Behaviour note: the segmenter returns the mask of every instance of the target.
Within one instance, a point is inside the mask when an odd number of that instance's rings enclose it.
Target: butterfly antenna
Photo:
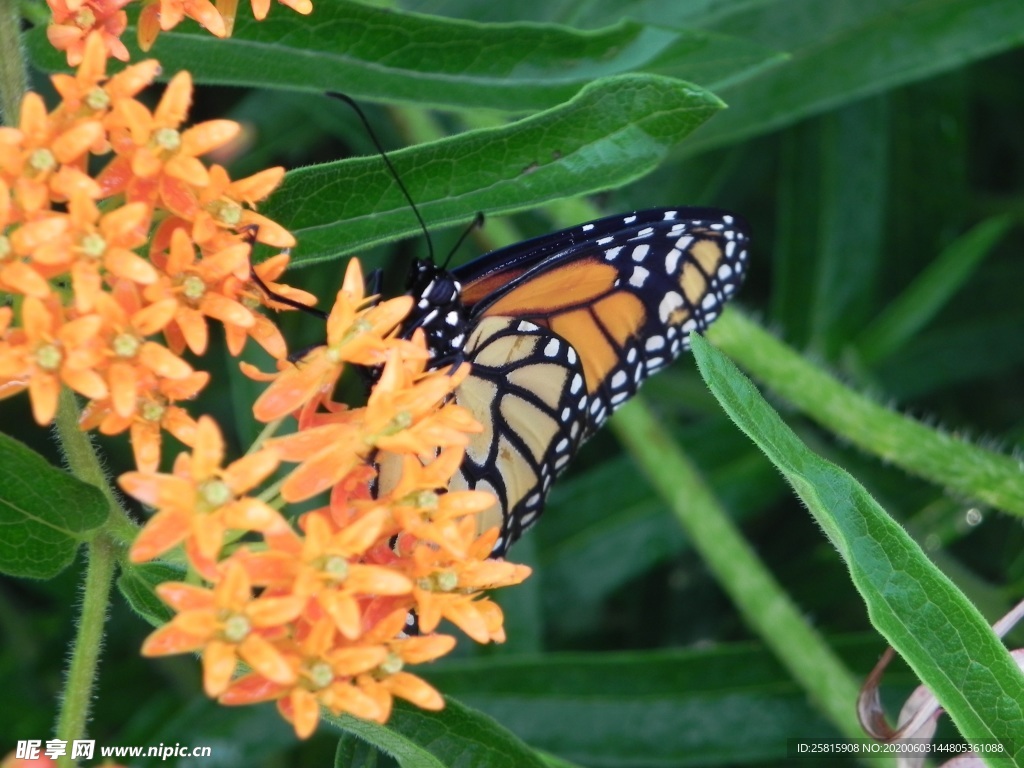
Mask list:
[[[471,232],[482,227],[485,220],[485,216],[483,212],[477,212],[472,223],[468,226],[460,236],[458,240],[447,256],[442,266],[444,269],[448,269],[449,264],[453,256],[461,247]]]
[[[426,239],[430,261],[434,262],[435,258],[434,249],[429,231],[421,214],[413,199],[381,144],[363,110],[356,101],[344,94],[337,92],[329,92],[328,95],[345,103],[353,110],[362,123],[367,133],[405,198],[413,211]]]
[[[328,317],[327,313],[314,307],[309,306],[276,292],[265,283],[256,271],[255,265],[250,265],[250,278],[263,293],[266,297],[274,302],[323,319]],[[251,249],[255,246],[258,233],[258,224],[249,224],[240,229]],[[290,252],[289,248],[284,252]]]

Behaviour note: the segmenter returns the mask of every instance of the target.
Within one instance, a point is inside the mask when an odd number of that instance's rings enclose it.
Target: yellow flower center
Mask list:
[[[233,495],[230,489],[226,483],[219,479],[212,479],[204,482],[199,486],[199,495],[201,499],[210,510],[217,509],[232,500]]]
[[[238,643],[245,639],[251,630],[251,625],[248,619],[244,615],[238,614],[232,614],[223,623],[222,635],[227,642]]]
[[[96,16],[90,7],[82,7],[74,17],[75,24],[84,30],[93,28],[96,23]]]
[[[338,345],[344,345],[359,335],[369,332],[373,329],[372,323],[362,317],[356,319],[342,337]]]
[[[63,357],[61,350],[58,346],[52,343],[46,343],[38,347],[35,352],[35,360],[37,365],[44,370],[49,371],[54,371],[59,368]]]
[[[115,337],[112,343],[112,348],[117,356],[123,358],[133,358],[138,351],[141,345],[141,341],[134,335],[126,332],[122,333]]]
[[[217,200],[210,203],[206,208],[217,221],[228,226],[235,226],[240,222],[242,214],[242,208],[237,202],[230,200]]]
[[[249,293],[241,295],[241,303],[247,308],[251,310],[257,310],[263,305],[257,296]]]
[[[410,494],[403,499],[403,502],[424,510],[436,510],[439,502],[439,496],[436,492],[427,490],[422,490]]]
[[[412,414],[406,410],[401,410],[391,420],[388,425],[383,431],[384,436],[395,434],[411,426],[413,422]]]
[[[45,148],[40,148],[32,152],[28,159],[28,164],[30,168],[39,173],[44,173],[53,169],[57,163],[56,158],[50,150]]]
[[[318,661],[308,667],[307,671],[308,677],[312,686],[316,691],[327,687],[334,681],[334,673],[330,665],[323,661]]]
[[[335,555],[327,558],[324,562],[322,568],[323,572],[329,575],[337,582],[343,581],[349,574],[349,564],[346,558]]]
[[[202,298],[206,291],[206,285],[202,279],[194,275],[190,275],[184,279],[182,284],[185,296],[192,301],[197,301]]]
[[[143,419],[150,422],[157,423],[161,421],[166,409],[163,404],[153,401],[148,401],[141,405],[140,413]]]
[[[160,148],[167,151],[173,151],[178,149],[181,144],[181,135],[177,130],[169,128],[162,128],[157,130],[153,137],[154,143]]]
[[[99,258],[105,253],[107,246],[105,239],[101,235],[94,233],[90,233],[81,238],[79,245],[82,252],[87,256],[91,258]]]
[[[106,109],[110,105],[111,101],[110,97],[104,89],[97,86],[89,91],[84,100],[85,104],[92,109],[97,111]]]
[[[439,571],[433,573],[428,576],[417,579],[417,586],[425,591],[440,592],[450,592],[456,589],[458,582],[458,575],[450,571]]]
[[[400,656],[393,652],[389,652],[384,662],[381,663],[378,668],[384,675],[389,676],[397,673],[402,670],[404,663]]]

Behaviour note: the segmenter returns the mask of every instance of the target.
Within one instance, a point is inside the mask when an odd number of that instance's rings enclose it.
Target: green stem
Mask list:
[[[664,430],[640,396],[624,406],[610,424],[658,492],[668,503],[696,549],[751,628],[758,633],[766,644],[842,734],[849,738],[865,738],[852,703],[858,699],[859,683],[816,630],[807,623],[801,612],[749,545],[710,491],[697,470]],[[890,766],[888,760],[877,758],[870,761],[871,765]]]
[[[84,737],[97,674],[99,658],[113,577],[117,548],[106,535],[101,533],[88,546],[88,560],[80,615],[70,664],[65,682],[56,732],[57,738],[68,743]],[[59,759],[58,764],[61,768],[70,768],[76,764],[69,752]]]
[[[108,482],[90,438],[78,428],[79,411],[73,392],[63,387],[60,397],[55,425],[61,449],[69,468],[74,476],[99,488],[109,503],[110,514],[104,527],[87,546],[87,566],[81,608],[57,724],[57,738],[70,742],[84,737],[96,679],[105,623],[116,561],[126,542],[134,538],[136,527],[127,517]],[[66,754],[58,763],[62,767],[75,765]]]
[[[108,502],[110,513],[103,530],[115,541],[123,545],[132,543],[138,531],[138,527],[127,515],[109,482],[97,455],[91,438],[78,427],[80,413],[74,394],[66,388],[62,388],[55,424],[61,450],[72,474],[79,479],[96,487],[101,491]]]
[[[17,0],[0,0],[0,108],[4,124],[11,126],[16,125],[21,99],[27,88],[27,76],[24,51],[20,31],[21,17]]]
[[[737,311],[728,311],[709,329],[708,338],[760,383],[766,385],[823,426],[866,451],[929,481],[958,493],[1024,517],[1024,475],[1017,460],[976,446],[959,437],[925,425],[882,406],[850,389]]]

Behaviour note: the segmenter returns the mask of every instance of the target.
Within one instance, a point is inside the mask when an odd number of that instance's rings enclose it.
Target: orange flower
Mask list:
[[[468,444],[469,434],[482,429],[468,411],[452,403],[439,407],[468,375],[470,368],[467,363],[454,370],[443,370],[420,374],[414,373],[394,351],[389,352],[379,380],[370,394],[366,408],[365,425],[366,439],[382,450],[420,455],[429,454],[432,448]],[[421,359],[417,368],[421,368],[425,361]]]
[[[192,237],[200,246],[217,249],[233,242],[234,232],[251,231],[256,241],[281,249],[294,247],[295,238],[281,226],[251,210],[256,203],[266,198],[280,183],[284,176],[284,167],[270,168],[246,178],[232,181],[222,166],[215,164],[210,167],[208,183],[199,193],[198,200],[200,208],[193,221]],[[218,234],[232,233],[230,242],[218,241]]]
[[[330,620],[323,619],[314,623],[308,633],[286,653],[294,671],[295,679],[293,683],[280,683],[257,671],[237,679],[218,699],[224,705],[238,705],[278,699],[278,709],[286,720],[293,723],[297,735],[304,739],[313,733],[319,718],[321,704],[336,713],[347,712],[366,719],[382,721],[384,714],[373,698],[362,692],[353,682],[354,676],[370,672],[388,659],[388,650],[380,644],[337,645],[335,626]]]
[[[128,419],[135,413],[140,395],[159,390],[159,384],[162,379],[180,380],[190,377],[194,372],[190,366],[163,346],[145,338],[158,332],[173,319],[178,304],[171,298],[142,307],[137,293],[128,286],[114,294],[99,294],[97,304],[97,311],[103,319],[107,338],[105,353],[109,358],[104,375],[109,386],[114,413]]]
[[[173,403],[193,398],[208,383],[210,376],[205,372],[195,372],[182,379],[159,379],[154,387],[143,387],[133,413],[125,418],[115,412],[110,399],[90,402],[83,411],[79,426],[84,430],[98,427],[101,433],[109,435],[119,434],[130,428],[131,442],[137,469],[143,472],[155,472],[158,468],[161,456],[162,431],[167,431],[187,446],[194,445],[197,423],[185,410]]]
[[[144,203],[132,203],[102,214],[94,202],[82,193],[77,193],[69,203],[69,216],[56,221],[64,225],[61,232],[48,233],[48,237],[38,237],[33,253],[34,261],[51,270],[70,271],[76,307],[80,312],[88,312],[94,308],[97,298],[103,290],[104,272],[113,278],[119,278],[143,285],[155,283],[159,274],[151,263],[136,254],[133,250],[146,242],[150,212]]]
[[[179,217],[192,221],[199,211],[197,191],[209,183],[208,171],[198,157],[232,140],[241,128],[231,120],[211,120],[184,130],[179,129],[191,104],[192,86],[190,74],[183,70],[173,77],[156,108],[152,113],[137,101],[124,100],[113,105],[107,124],[111,132],[111,142],[117,156],[100,174],[98,178],[104,197],[124,193],[129,201],[142,201],[152,206],[158,202]]]
[[[422,679],[403,670],[407,664],[419,664],[434,660],[450,652],[455,647],[455,638],[445,635],[429,635],[389,641],[387,657],[371,672],[360,674],[357,679],[358,688],[376,703],[381,712],[378,721],[384,723],[390,715],[394,695],[404,699],[423,709],[438,711],[444,707],[444,700],[440,693]]]
[[[229,561],[224,567],[223,576],[212,590],[176,582],[167,582],[157,587],[157,595],[177,612],[175,618],[151,634],[144,643],[142,653],[147,656],[168,655],[203,650],[204,688],[209,696],[216,697],[226,690],[240,659],[266,678],[283,685],[294,682],[296,673],[287,660],[266,635],[266,631],[279,628],[298,617],[303,603],[298,597],[254,597],[248,577],[241,565]]]
[[[398,528],[405,533],[423,541],[430,542],[458,557],[468,557],[468,546],[458,522],[469,516],[475,521],[478,514],[494,504],[494,495],[481,491],[452,491],[437,493],[445,490],[452,476],[462,462],[463,452],[461,448],[446,448],[435,460],[424,466],[418,457],[402,456],[401,478],[397,487],[386,495],[381,494],[378,503],[387,504]]]
[[[249,246],[244,243],[236,243],[216,253],[197,259],[194,245],[183,229],[177,229],[172,233],[169,254],[164,263],[159,265],[164,273],[155,284],[147,287],[144,294],[148,300],[155,302],[165,298],[173,298],[179,305],[173,319],[165,331],[172,349],[179,351],[187,345],[195,354],[204,354],[208,341],[206,317],[217,319],[226,325],[244,329],[251,328],[256,322],[255,313],[235,299],[232,294],[232,286],[226,284],[227,278],[247,279],[249,272]]]
[[[461,534],[467,542],[465,559],[424,543],[414,543],[410,558],[401,559],[408,569],[407,574],[415,580],[414,597],[421,631],[430,633],[442,618],[446,618],[461,629],[474,640],[481,643],[504,641],[503,618],[499,606],[485,598],[478,600],[481,590],[519,584],[529,576],[531,570],[526,566],[488,559],[498,535],[498,528],[493,528],[476,538],[476,520],[467,517],[458,523]],[[400,549],[407,548],[400,542]]]
[[[313,8],[311,0],[278,0],[278,2],[304,15],[308,15],[312,12]],[[270,0],[251,0],[251,4],[254,16],[258,20],[262,20],[268,15],[270,4]],[[237,0],[231,0],[231,2],[237,3]]]
[[[276,309],[281,308],[251,279],[241,280],[232,275],[225,279],[224,293],[233,297],[252,312],[255,324],[248,328],[231,325],[225,325],[226,340],[229,351],[234,357],[240,355],[246,338],[251,337],[273,357],[278,360],[284,360],[287,355],[287,345],[277,325],[268,317],[256,310],[264,304]],[[289,252],[282,252],[252,267],[252,271],[268,289],[276,294],[308,306],[314,306],[317,300],[312,294],[276,282],[287,266],[290,256]]]
[[[223,545],[227,530],[262,531],[285,524],[279,514],[260,500],[243,495],[268,477],[276,468],[279,459],[274,451],[266,449],[249,454],[222,469],[224,444],[216,423],[207,415],[198,420],[192,455],[182,453],[176,460],[173,475],[150,472],[129,472],[120,476],[119,483],[128,494],[158,510],[139,534],[132,546],[130,556],[133,562],[147,562],[184,541],[191,563],[207,580],[216,580],[217,573],[215,560]]]
[[[123,61],[128,61],[129,54],[120,37],[127,25],[127,15],[122,9],[131,0],[47,0],[53,15],[53,21],[47,29],[47,37],[55,48],[66,52],[68,65],[74,67],[82,62],[87,39],[91,33],[99,33],[107,54]]]
[[[139,17],[138,30],[139,47],[144,51],[149,50],[160,31],[169,31],[178,25],[185,17],[192,18],[217,37],[226,37],[228,33],[223,19],[215,6],[208,0],[144,0],[144,5]]]
[[[0,128],[0,170],[7,179],[13,192],[13,201],[22,218],[28,218],[46,209],[51,199],[66,200],[76,188],[94,196],[99,193],[98,187],[83,171],[91,147],[103,136],[103,124],[97,119],[86,119],[69,126],[60,125],[48,113],[41,97],[33,92],[28,92],[23,99],[17,128]]]
[[[60,94],[62,101],[55,111],[61,121],[74,122],[83,117],[87,118],[99,114],[106,115],[112,104],[133,97],[144,88],[152,83],[159,71],[159,63],[153,59],[129,66],[108,79],[106,73],[108,57],[102,36],[94,31],[85,39],[83,58],[73,75],[57,73],[51,76],[55,90]],[[102,147],[104,153],[108,148]],[[97,154],[103,153],[93,150]]]
[[[14,386],[4,391],[4,396],[28,386],[33,414],[38,424],[48,424],[55,414],[59,392],[62,383],[88,398],[99,399],[106,397],[108,391],[102,377],[95,369],[102,357],[95,342],[103,321],[97,314],[71,320],[67,319],[64,310],[52,301],[45,303],[32,295],[24,298],[21,314],[22,328],[9,333],[7,347],[0,350],[0,380],[5,380]]]
[[[311,402],[327,396],[333,388],[346,363],[377,365],[383,363],[387,346],[384,339],[408,313],[413,303],[412,297],[406,296],[383,302],[368,309],[360,309],[365,302],[365,286],[358,260],[352,259],[347,267],[344,281],[327,322],[327,343],[306,356],[300,363],[285,369],[254,403],[254,414],[259,421],[268,422],[281,418]]]

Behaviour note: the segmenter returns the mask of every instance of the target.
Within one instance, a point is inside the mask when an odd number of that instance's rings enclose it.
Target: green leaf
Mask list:
[[[335,768],[379,768],[386,758],[382,760],[379,752],[372,746],[354,735],[346,733],[339,738],[334,764]]]
[[[46,579],[54,577],[72,562],[79,546],[92,531],[104,523],[110,509],[101,491],[52,466],[42,457],[20,442],[0,433],[0,530],[0,572],[19,577]]]
[[[1014,220],[1008,214],[985,220],[951,243],[917,279],[862,332],[855,343],[864,362],[870,365],[887,357],[897,351],[947,303],[1009,230]]]
[[[738,312],[732,311],[724,314],[708,332],[716,344],[759,380],[822,425],[866,451],[931,482],[1020,516],[1024,516],[1024,476],[1016,459],[972,444],[958,435],[950,435],[895,412],[844,386],[833,376],[802,357],[795,351]]]
[[[474,131],[443,140],[396,151],[389,156],[429,227],[469,221],[477,210],[490,214],[522,211],[551,200],[609,189],[640,177],[661,162],[669,149],[724,106],[713,94],[681,81],[650,75],[631,75],[603,79],[589,85],[567,104],[499,128]],[[410,207],[379,157],[368,157],[304,168],[293,172],[260,211],[290,229],[301,243],[292,264],[317,262],[420,232]]]
[[[824,9],[816,0],[776,0],[760,3],[734,3],[724,8],[710,5],[705,16],[688,17],[686,23],[758,42],[791,54],[787,62],[718,92],[730,105],[730,110],[715,122],[714,130],[699,132],[685,150],[692,153],[735,142],[753,135],[768,132],[818,112],[943,72],[1017,46],[1024,40],[1024,6],[1016,0],[878,0],[868,3],[857,0],[831,0]],[[652,9],[661,10],[660,4],[651,4]]]
[[[156,586],[167,581],[183,581],[186,569],[161,563],[148,563],[140,565],[132,565],[126,568],[118,579],[117,584],[120,591],[134,611],[153,626],[160,626],[170,620],[175,614],[155,593]]]
[[[386,754],[393,756],[403,768],[444,768],[448,766],[486,766],[490,768],[541,768],[545,764],[526,744],[487,715],[477,712],[447,697],[445,707],[441,712],[429,712],[397,700],[387,727],[346,716],[324,718],[341,729],[355,734]]]
[[[693,338],[693,351],[702,374],[728,414],[782,472],[843,558],[875,626],[934,693],[960,729],[962,735],[969,740],[998,740],[1013,758],[1013,765],[1024,765],[1024,744],[1019,741],[1019,723],[1024,721],[1024,676],[980,613],[928,559],[921,549],[852,476],[811,452],[768,405],[747,378],[725,356],[700,337]]]
[[[785,165],[780,186],[779,235],[776,245],[775,289],[772,296],[773,319],[782,322],[788,339],[811,347],[828,358],[834,360],[851,330],[860,328],[872,309],[870,304],[881,259],[882,232],[886,210],[888,111],[885,99],[867,99],[788,130],[783,139]]]
[[[786,740],[796,734],[833,737],[838,732],[815,710],[802,689],[765,647],[749,643],[732,643],[696,649],[664,649],[645,651],[588,653],[549,653],[545,655],[439,663],[421,671],[433,685],[488,713],[531,744],[584,765],[615,767],[736,765],[748,762],[774,764],[785,759]],[[883,647],[880,638],[860,636],[837,644],[852,667],[868,670]],[[903,686],[907,681],[905,673],[886,681]]]
[[[150,55],[159,59],[167,73],[188,69],[197,82],[327,92],[340,90],[357,99],[457,107],[485,107],[518,113],[551,107],[572,97],[580,88],[600,78],[639,71],[669,74],[710,86],[720,82],[739,80],[779,58],[771,48],[715,33],[672,29],[624,20],[602,30],[580,31],[559,25],[530,23],[488,24],[418,14],[335,0],[317,5],[312,16],[299,22],[285,13],[272,14],[259,24],[241,13],[232,38],[221,40],[203,31],[162,33]],[[65,69],[64,58],[48,45],[44,28],[30,35],[33,60],[45,69]],[[130,29],[124,35],[135,62],[145,57],[134,46],[135,31]]]

